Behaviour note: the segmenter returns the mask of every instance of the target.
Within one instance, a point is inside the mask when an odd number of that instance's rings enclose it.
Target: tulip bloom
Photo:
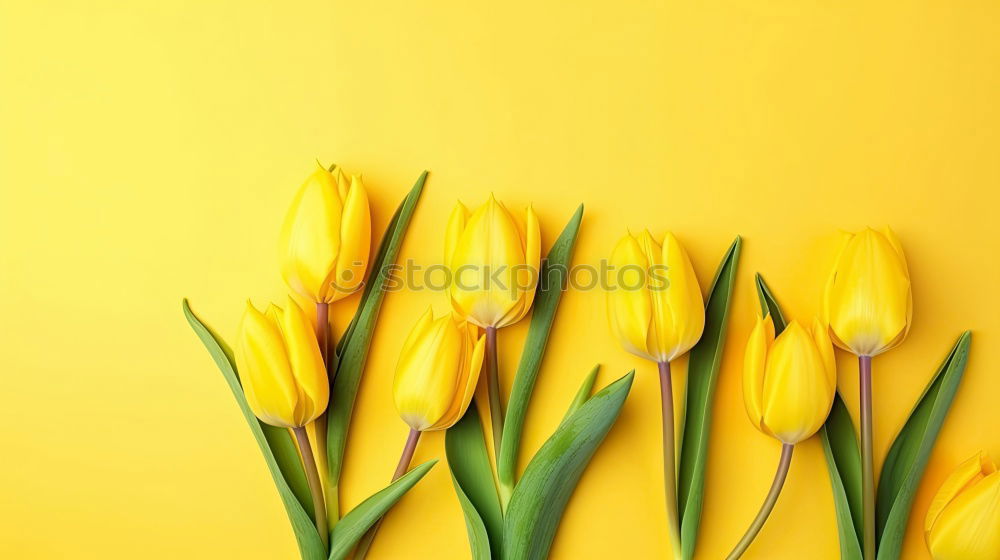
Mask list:
[[[907,264],[900,242],[888,226],[881,233],[869,228],[859,233],[847,235],[826,286],[824,301],[824,316],[836,345],[859,357],[861,416],[863,522],[863,552],[866,559],[875,558],[875,489],[872,435],[872,409],[871,374],[872,358],[900,344],[909,332],[912,316],[912,294]]]
[[[629,233],[619,241],[610,256],[607,300],[609,324],[612,332],[625,350],[657,363],[660,375],[663,431],[664,475],[669,536],[675,559],[680,557],[679,521],[677,511],[675,445],[673,399],[670,362],[690,350],[702,336],[705,320],[704,301],[698,281],[688,255],[673,234],[667,233],[661,246],[647,230],[637,237]]]
[[[925,522],[925,534],[929,550],[935,560],[992,560],[1000,558],[1000,476],[994,463],[984,453],[979,453],[958,467],[944,482],[930,505]]]
[[[465,206],[458,202],[451,215],[447,227],[445,246],[445,261],[453,275],[449,293],[454,312],[471,323],[483,328],[501,328],[521,320],[529,311],[533,301],[540,262],[540,238],[539,223],[533,210],[529,205],[525,215],[525,226],[520,228],[506,208],[492,196],[487,202],[470,215]]]
[[[257,310],[249,301],[240,325],[235,354],[240,379],[249,407],[261,421],[274,426],[291,429],[297,442],[314,505],[314,517],[317,529],[323,542],[329,540],[324,493],[310,442],[304,427],[325,412],[329,398],[329,384],[323,359],[309,320],[299,306],[289,296],[285,310],[271,304],[264,314]]]
[[[368,197],[360,175],[352,175],[350,181],[339,166],[331,172],[318,165],[300,188],[287,212],[280,234],[279,244],[281,273],[290,288],[303,297],[318,303],[332,303],[356,291],[362,282],[368,262],[371,239],[371,227]]]
[[[403,344],[397,364],[393,386],[393,394],[397,411],[411,429],[393,477],[394,481],[407,472],[421,433],[425,431],[446,430],[462,418],[473,397],[483,360],[485,343],[474,327],[450,314],[435,319],[430,308],[418,321]],[[354,558],[364,560],[381,524],[381,518],[362,538],[354,554]]]
[[[779,440],[784,444],[793,445],[811,437],[823,425],[831,408],[836,389],[836,370],[833,348],[825,327],[816,321],[810,333],[794,320],[776,339],[772,319],[769,314],[766,318],[758,318],[747,345],[744,366],[743,390],[746,409],[751,422],[762,432]]]
[[[742,555],[764,525],[777,500],[789,469],[794,445],[812,436],[822,427],[831,409],[836,390],[836,369],[833,348],[826,326],[815,320],[811,330],[807,330],[794,320],[776,337],[772,319],[769,315],[763,318],[759,316],[748,341],[745,354],[743,388],[745,405],[749,417],[756,429],[783,442],[777,471],[770,490],[758,514],[741,540],[727,558],[734,560]]]
[[[476,333],[476,328],[449,315],[434,320],[432,311],[428,310],[419,320],[404,343],[397,366],[393,387],[395,405],[402,419],[415,431],[430,431],[447,429],[456,423],[463,415],[473,397],[484,355],[484,338]]]
[[[500,399],[499,370],[497,355],[497,329],[520,321],[532,307],[540,266],[540,231],[538,219],[531,207],[527,207],[523,228],[516,222],[506,207],[491,195],[487,202],[470,215],[468,209],[459,202],[452,212],[447,225],[444,259],[451,273],[449,292],[452,309],[457,316],[484,329],[486,336],[485,360],[488,367],[486,375],[489,402],[491,431],[495,456],[499,458],[504,416]],[[507,481],[501,481],[501,499],[504,505],[509,497]]]

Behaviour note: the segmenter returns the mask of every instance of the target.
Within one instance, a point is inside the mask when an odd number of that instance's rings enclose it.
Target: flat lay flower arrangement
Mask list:
[[[761,498],[761,509],[727,558],[741,558],[761,531],[780,530],[767,524],[800,442],[818,436],[826,456],[827,474],[833,490],[841,559],[888,560],[899,558],[909,516],[923,517],[928,550],[938,560],[995,560],[1000,557],[1000,475],[990,457],[976,452],[946,480],[926,512],[912,506],[933,446],[962,380],[972,336],[963,332],[943,359],[892,445],[878,477],[874,470],[872,376],[878,374],[876,357],[903,344],[912,323],[913,301],[908,266],[901,242],[889,228],[847,234],[828,275],[819,317],[807,317],[784,308],[759,273],[754,284],[760,309],[751,333],[726,332],[743,239],[737,236],[723,253],[712,281],[699,280],[683,245],[675,234],[629,233],[608,249],[605,310],[609,333],[624,350],[649,361],[647,371],[615,372],[616,381],[596,389],[599,367],[581,373],[578,393],[566,396],[566,415],[533,456],[520,458],[526,414],[573,263],[573,252],[584,214],[580,204],[544,255],[538,217],[530,206],[516,213],[491,194],[474,210],[458,203],[441,232],[442,261],[450,276],[447,286],[418,318],[399,350],[390,399],[409,430],[396,469],[383,488],[346,513],[340,506],[340,481],[353,410],[382,305],[397,269],[401,245],[428,178],[424,171],[396,211],[373,252],[370,202],[361,176],[337,166],[317,167],[293,197],[278,237],[280,271],[290,292],[284,301],[259,307],[249,300],[232,347],[183,301],[184,315],[224,375],[259,447],[286,511],[303,560],[363,558],[376,546],[381,519],[431,468],[449,468],[455,494],[439,498],[458,501],[464,516],[472,559],[546,559],[569,500],[583,472],[616,421],[637,374],[660,376],[662,437],[663,463],[646,467],[663,471],[666,523],[661,532],[675,559],[694,558],[703,508],[713,401],[725,344],[743,345],[743,396],[748,419],[761,433],[782,443],[771,488],[745,488]],[[501,394],[499,350],[504,327],[529,321],[509,395]],[[422,432],[445,430],[446,466],[435,460],[411,465]],[[337,340],[330,331],[329,308],[361,292],[351,324]],[[837,391],[838,375],[856,375],[860,386],[858,427]],[[686,391],[675,400],[672,363],[688,356]],[[837,348],[858,358],[856,371],[837,371]]]

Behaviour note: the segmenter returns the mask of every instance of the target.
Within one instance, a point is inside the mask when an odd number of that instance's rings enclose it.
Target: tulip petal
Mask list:
[[[935,560],[993,560],[1000,557],[1000,473],[993,472],[959,492],[938,515],[928,536],[928,546]]]
[[[530,204],[526,211],[524,238],[525,265],[517,270],[517,288],[520,292],[521,304],[515,316],[504,322],[510,324],[520,321],[528,312],[532,306],[538,283],[540,279],[540,227],[538,218]]]
[[[342,210],[342,201],[338,194],[336,182],[332,174],[318,166],[300,188],[286,214],[279,236],[279,261],[282,275],[289,287],[298,294],[315,302],[326,301],[329,290],[327,280],[335,265],[340,249],[340,230]]]
[[[451,266],[455,251],[461,236],[465,228],[468,217],[468,210],[459,200],[450,214],[446,229],[444,259],[446,265]]]
[[[966,460],[953,471],[944,481],[932,500],[925,519],[925,531],[931,531],[937,519],[941,513],[956,496],[971,486],[981,481],[985,476],[996,472],[996,466],[984,452],[980,451],[974,456]]]
[[[314,420],[324,412],[327,406],[329,397],[329,381],[324,363],[311,322],[304,312],[292,298],[288,296],[285,310],[279,319],[291,370],[296,384],[298,398],[296,408],[296,424],[302,426]]]
[[[763,430],[763,390],[766,361],[768,348],[774,339],[774,329],[771,315],[761,318],[758,314],[757,319],[746,346],[744,361],[743,390],[745,407],[749,418],[756,428]]]
[[[666,267],[668,287],[664,292],[665,302],[671,316],[672,332],[672,344],[666,353],[668,362],[685,353],[697,343],[703,333],[705,321],[705,305],[701,289],[688,254],[673,234],[668,232],[665,237],[662,247],[662,262]]]
[[[236,349],[237,368],[248,403],[256,416],[266,423],[280,427],[295,427],[294,413],[298,397],[298,391],[295,384],[281,332],[274,320],[259,311],[248,302],[240,326]],[[271,316],[279,315],[275,308],[268,311]]]
[[[401,417],[411,428],[422,431],[428,429],[441,419],[450,407],[456,390],[462,347],[464,341],[452,317],[447,315],[434,321],[431,326],[420,333],[409,352],[401,355],[397,365],[393,388],[394,400]]]
[[[652,319],[653,308],[645,286],[648,265],[640,244],[631,234],[627,234],[618,243],[613,250],[609,260],[607,301],[609,325],[614,335],[625,350],[638,356],[654,361],[658,358],[647,351],[647,337]]]
[[[481,335],[477,339],[475,333],[476,328],[471,325],[463,325],[462,329],[465,333],[466,343],[463,349],[463,359],[459,369],[459,376],[456,383],[456,392],[450,408],[429,430],[437,430],[448,429],[460,420],[470,404],[475,393],[482,366],[485,350],[485,336]]]
[[[836,360],[827,325],[820,322],[819,319],[814,319],[814,321],[811,333],[827,374],[827,380],[831,391],[836,391],[837,375]]]
[[[369,202],[366,190],[359,175],[354,175],[346,195],[340,231],[341,246],[335,269],[326,280],[329,287],[327,302],[332,303],[357,291],[362,285],[369,259],[371,246],[371,218]]]

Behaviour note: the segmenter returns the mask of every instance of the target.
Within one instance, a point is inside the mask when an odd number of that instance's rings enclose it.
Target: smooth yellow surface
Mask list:
[[[259,305],[285,295],[275,256],[282,215],[317,157],[364,174],[377,233],[423,168],[432,172],[401,255],[424,264],[439,263],[447,218],[457,197],[474,204],[495,191],[513,209],[535,204],[545,252],[580,201],[587,205],[575,261],[591,264],[608,255],[625,227],[676,232],[705,287],[734,234],[746,239],[714,415],[699,558],[721,558],[741,535],[763,499],[778,459],[779,444],[747,422],[740,389],[743,348],[757,309],[752,273],[762,271],[782,304],[804,318],[816,314],[840,229],[891,224],[905,248],[914,287],[914,324],[905,343],[874,360],[875,450],[879,462],[934,369],[963,329],[975,329],[970,366],[930,461],[910,522],[905,558],[926,559],[921,525],[932,496],[952,468],[978,449],[1000,455],[1000,271],[997,217],[1000,139],[1000,5],[992,1],[922,2],[454,2],[4,2],[0,7],[0,396],[0,550],[5,558],[293,559],[294,541],[262,459],[219,373],[181,315],[180,297],[232,340],[247,295]],[[528,417],[524,457],[543,444],[592,364],[602,362],[601,385],[635,367],[639,373],[620,418],[579,483],[552,548],[555,559],[666,557],[657,381],[654,366],[621,350],[605,326],[605,295],[598,291],[574,291],[564,298]],[[407,431],[391,404],[392,371],[412,319],[430,304],[446,311],[446,295],[422,290],[388,296],[359,398],[344,476],[344,506],[351,507],[389,480]],[[836,558],[836,530],[825,464],[816,438],[800,444],[776,509],[745,557],[751,559]],[[371,559],[466,558],[466,532],[447,470],[440,464],[400,503],[383,525]],[[508,390],[527,320],[501,332],[503,384]],[[853,411],[857,405],[853,358],[838,350],[842,388]],[[443,433],[421,437],[415,461],[443,456]],[[339,336],[356,298],[333,306]]]

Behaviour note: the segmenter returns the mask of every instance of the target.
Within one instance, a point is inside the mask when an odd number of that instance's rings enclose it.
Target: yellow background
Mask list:
[[[756,307],[751,275],[762,271],[790,315],[806,319],[815,313],[837,230],[892,224],[907,250],[915,293],[914,329],[904,345],[875,361],[876,452],[880,460],[932,372],[963,328],[975,330],[971,362],[915,502],[904,557],[926,558],[920,528],[930,497],[949,469],[980,448],[999,456],[1000,316],[998,245],[1000,5],[990,1],[884,2],[469,2],[5,1],[0,8],[0,322],[0,446],[0,550],[6,558],[294,558],[294,543],[275,490],[225,383],[180,314],[180,297],[230,339],[247,296],[259,304],[284,295],[275,257],[276,234],[286,206],[317,157],[365,173],[378,232],[422,168],[432,173],[401,255],[429,265],[440,257],[445,219],[456,198],[478,205],[493,190],[513,208],[535,203],[547,247],[580,201],[588,205],[575,262],[597,263],[627,228],[675,231],[690,253],[705,289],[730,239],[741,233],[745,244],[716,402],[699,558],[720,558],[739,537],[762,501],[777,461],[778,444],[755,430],[745,417],[739,388],[743,345]],[[632,368],[640,370],[621,417],[580,482],[557,535],[552,558],[666,558],[660,458],[657,382],[652,365],[629,357],[608,338],[603,295],[595,290],[565,296],[529,415],[523,455],[542,445],[592,363],[602,362],[601,386]],[[387,482],[406,434],[388,392],[396,355],[406,331],[428,303],[443,312],[446,298],[439,293],[409,292],[388,297],[358,401],[345,475],[345,503],[352,506]],[[836,535],[829,483],[819,443],[813,438],[797,450],[786,489],[747,558],[837,558]],[[371,558],[465,558],[467,544],[461,512],[442,463],[403,500],[386,521]],[[502,332],[504,385],[509,385],[527,322]],[[443,457],[443,434],[425,436],[414,460]],[[842,388],[856,409],[854,363],[841,354]],[[335,310],[339,333],[355,301]]]

